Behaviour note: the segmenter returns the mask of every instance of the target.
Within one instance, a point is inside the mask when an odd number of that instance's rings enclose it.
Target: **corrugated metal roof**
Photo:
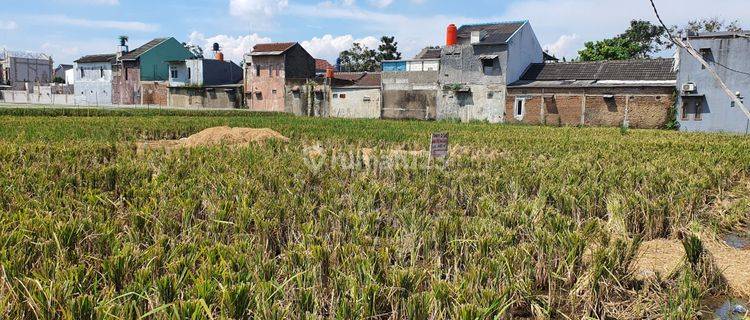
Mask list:
[[[157,38],[148,42],[140,47],[125,54],[120,58],[123,60],[135,60],[143,54],[149,50],[157,46],[170,38]]]
[[[676,76],[673,59],[646,59],[642,60],[607,61],[585,62],[557,63],[544,63],[532,64],[521,79],[528,81],[575,80],[675,80]]]
[[[470,41],[472,32],[479,31],[485,31],[486,33],[485,37],[481,39],[480,44],[504,44],[522,27],[528,22],[525,21],[515,21],[511,22],[506,22],[482,24],[464,25],[459,28],[457,35],[460,43],[467,43]]]

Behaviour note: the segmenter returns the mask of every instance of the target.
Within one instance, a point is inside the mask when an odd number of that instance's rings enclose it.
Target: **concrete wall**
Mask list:
[[[380,88],[332,88],[330,102],[330,111],[329,115],[332,117],[345,118],[368,118],[373,119],[380,118],[381,114],[381,97]]]
[[[256,111],[277,112],[285,112],[285,77],[284,56],[253,56],[251,65],[246,68],[246,83],[245,88],[247,101],[246,104],[250,110]]]
[[[2,63],[5,73],[4,81],[9,82],[13,89],[17,90],[21,90],[25,89],[27,83],[31,85],[38,84],[48,84],[52,81],[53,63],[51,59],[37,59],[16,57],[8,56]]]
[[[458,45],[444,48],[441,63],[440,79],[441,84],[497,84],[506,83],[506,78],[508,54],[506,45],[480,45],[476,46],[468,44],[469,45]],[[483,55],[497,55],[497,70],[490,74],[486,74],[480,57]]]
[[[48,90],[41,90],[33,92],[13,90],[0,91],[0,102],[7,103],[39,104],[52,105],[76,105],[74,94],[59,94],[53,93]]]
[[[387,119],[415,119],[430,120],[436,118],[437,102],[437,98],[440,86],[438,82],[439,73],[432,71],[425,71],[421,72],[382,72],[382,108],[381,117]]]
[[[185,108],[198,108],[217,109],[240,108],[242,99],[241,88],[225,88],[221,87],[215,88],[177,88],[173,87],[169,88],[168,107]]]
[[[291,113],[300,116],[305,116],[328,117],[330,113],[330,105],[331,101],[330,88],[323,85],[321,81],[312,82],[306,79],[288,79],[285,88],[285,108],[284,112]]]
[[[618,127],[627,122],[631,128],[662,128],[668,120],[669,112],[674,104],[673,96],[675,91],[670,87],[631,87],[629,88],[572,88],[520,89],[510,88],[506,100],[506,108],[504,114],[504,123],[515,123],[572,126],[584,125],[591,126]],[[516,114],[518,100],[523,100],[521,116]]]
[[[704,94],[706,99],[698,98],[686,98],[678,97],[677,106],[680,130],[689,131],[733,132],[747,134],[750,129],[750,122],[738,106],[733,107],[730,97],[726,95],[714,78],[704,69],[698,61],[683,50],[680,50],[679,69],[677,83],[678,90],[684,84],[690,82],[696,83],[698,94]],[[750,60],[748,56],[750,52],[750,38],[716,38],[710,39],[698,38],[689,40],[696,50],[710,48],[713,55],[714,61],[737,70],[750,72]],[[730,71],[713,63],[714,69],[733,92],[739,92],[744,97],[750,97],[750,76]],[[700,104],[701,115],[698,120],[695,116],[696,104]],[[687,117],[683,115],[682,106],[687,103]],[[750,108],[750,99],[744,99],[744,104]]]
[[[75,64],[74,69],[76,70],[75,81],[75,103],[78,105],[113,105],[112,92],[113,88],[112,81],[112,65],[108,62],[100,62],[96,63],[91,63]]]
[[[505,105],[505,86],[501,84],[492,84],[488,85],[476,84],[464,85],[461,90],[456,91],[447,89],[441,91],[438,100],[437,119],[441,120],[448,119],[457,119],[463,122],[476,121],[488,121],[492,123],[497,123],[502,122]]]

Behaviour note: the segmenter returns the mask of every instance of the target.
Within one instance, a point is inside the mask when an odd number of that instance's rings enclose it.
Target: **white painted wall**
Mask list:
[[[347,118],[369,118],[371,119],[380,118],[381,100],[381,93],[379,88],[366,89],[350,88],[333,88],[331,97],[330,112],[330,117]],[[343,99],[342,94],[346,96]]]
[[[184,63],[171,63],[169,74],[170,76],[169,85],[173,87],[186,86],[203,86],[203,59],[189,59],[184,61]],[[177,71],[177,78],[172,78],[173,69]]]
[[[75,80],[75,103],[79,105],[112,105],[112,67],[110,62],[97,62],[95,63],[78,63],[74,64]]]
[[[407,71],[438,71],[440,63],[438,60],[416,60],[414,61],[407,61],[406,64]]]

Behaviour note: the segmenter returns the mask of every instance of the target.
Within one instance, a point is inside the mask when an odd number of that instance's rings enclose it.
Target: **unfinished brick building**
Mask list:
[[[674,97],[676,78],[673,59],[654,59],[648,60],[611,61],[562,63],[546,63],[532,64],[520,80],[508,86],[504,119],[506,123],[546,124],[552,125],[620,126],[625,124],[635,128],[661,128],[669,119],[670,110],[674,105]]]
[[[303,83],[309,79],[315,79],[315,59],[298,43],[267,43],[254,46],[253,51],[245,56],[245,90],[246,104],[250,110],[256,111],[279,112],[293,112],[285,108],[286,86],[287,82],[298,82]]]

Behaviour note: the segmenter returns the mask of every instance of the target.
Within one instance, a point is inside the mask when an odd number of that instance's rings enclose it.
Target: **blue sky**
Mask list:
[[[200,45],[205,49],[213,42],[221,42],[228,57],[236,61],[256,43],[274,41],[299,41],[315,56],[334,60],[338,52],[349,47],[355,41],[374,47],[380,35],[395,35],[405,56],[411,56],[427,45],[440,45],[444,40],[444,30],[448,23],[458,24],[515,20],[529,20],[543,47],[560,56],[574,57],[584,42],[611,36],[623,31],[631,19],[654,19],[648,0],[487,0],[469,1],[405,0],[125,0],[26,0],[3,6],[8,9],[0,13],[0,49],[44,52],[52,55],[57,63],[69,63],[81,55],[113,52],[119,35],[130,35],[130,47],[135,47],[155,37],[173,36],[182,41]],[[717,16],[726,19],[739,19],[745,27],[750,20],[750,8],[745,0],[714,0],[708,8],[701,0],[657,0],[668,24],[681,24],[694,17]]]

